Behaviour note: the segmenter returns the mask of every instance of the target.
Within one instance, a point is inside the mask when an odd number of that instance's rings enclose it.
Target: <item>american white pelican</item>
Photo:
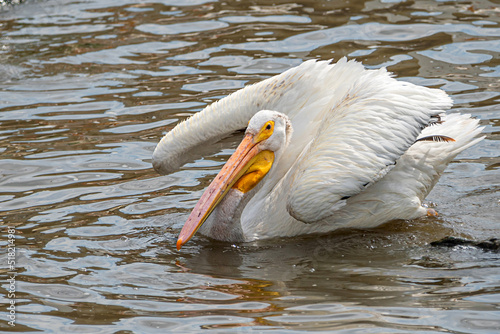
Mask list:
[[[359,63],[342,59],[338,63],[310,60],[281,74],[244,88],[210,105],[173,129],[163,137],[153,153],[153,166],[159,173],[169,173],[184,163],[186,153],[198,146],[221,139],[235,131],[247,127],[243,141],[204,193],[190,215],[181,232],[177,244],[178,250],[198,231],[211,238],[234,242],[315,233],[324,233],[341,228],[370,228],[394,219],[411,219],[434,213],[422,206],[422,201],[433,187],[446,166],[458,153],[481,140],[477,136],[482,130],[470,115],[443,114],[453,103],[445,92],[395,80],[385,69],[367,70]]]

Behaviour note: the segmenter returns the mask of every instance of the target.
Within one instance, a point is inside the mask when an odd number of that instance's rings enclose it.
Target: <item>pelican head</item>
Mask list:
[[[203,194],[188,218],[178,238],[177,245],[178,250],[193,236],[223,199],[232,188],[244,195],[249,193],[267,174],[277,159],[286,148],[290,140],[292,132],[291,122],[287,116],[277,111],[263,110],[256,113],[250,120],[243,139],[233,154]],[[239,199],[237,203],[231,202],[230,206],[238,206]],[[224,217],[224,219],[231,219],[235,217]],[[230,208],[230,212],[234,212],[234,208]]]

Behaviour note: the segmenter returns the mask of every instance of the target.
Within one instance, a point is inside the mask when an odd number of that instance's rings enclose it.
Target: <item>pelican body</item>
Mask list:
[[[385,69],[367,70],[359,63],[342,59],[338,63],[310,60],[283,73],[246,87],[212,104],[178,125],[163,137],[153,153],[153,166],[158,172],[166,174],[176,170],[185,162],[189,152],[206,143],[216,141],[246,127],[245,138],[206,190],[186,221],[177,243],[178,250],[198,231],[211,238],[233,242],[316,233],[325,233],[341,228],[371,228],[393,219],[414,219],[434,212],[423,207],[421,203],[436,183],[449,162],[460,152],[481,140],[479,122],[468,115],[444,113],[453,103],[443,90],[423,87],[394,79]]]

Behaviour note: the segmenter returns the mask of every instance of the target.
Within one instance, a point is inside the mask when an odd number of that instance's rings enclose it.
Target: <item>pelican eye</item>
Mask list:
[[[255,138],[255,142],[257,143],[267,139],[273,134],[274,128],[274,121],[267,121],[262,127],[260,131]]]

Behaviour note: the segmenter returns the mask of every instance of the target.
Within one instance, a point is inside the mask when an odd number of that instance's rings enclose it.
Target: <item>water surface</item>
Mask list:
[[[63,333],[183,333],[194,332],[235,333],[301,333],[305,332],[374,333],[496,333],[500,331],[500,254],[471,247],[435,248],[428,244],[448,235],[478,240],[500,237],[499,173],[500,75],[500,19],[498,1],[250,1],[171,0],[155,1],[98,1],[32,0],[13,6],[0,6],[0,192],[2,305],[9,305],[8,226],[15,230],[16,261],[15,272],[16,327],[10,327],[7,307],[0,308],[0,331]],[[195,159],[176,172],[162,177],[151,168],[151,153],[160,138],[182,120],[229,93],[311,59],[339,59],[344,56],[362,62],[369,68],[386,67],[402,80],[445,90],[456,102],[451,112],[469,113],[481,121],[486,139],[456,157],[427,200],[440,213],[440,217],[391,222],[372,231],[344,231],[321,237],[305,237],[236,245],[214,242],[198,235],[179,252],[175,250],[176,236],[201,193],[241,139],[241,132],[208,147],[205,157]]]

